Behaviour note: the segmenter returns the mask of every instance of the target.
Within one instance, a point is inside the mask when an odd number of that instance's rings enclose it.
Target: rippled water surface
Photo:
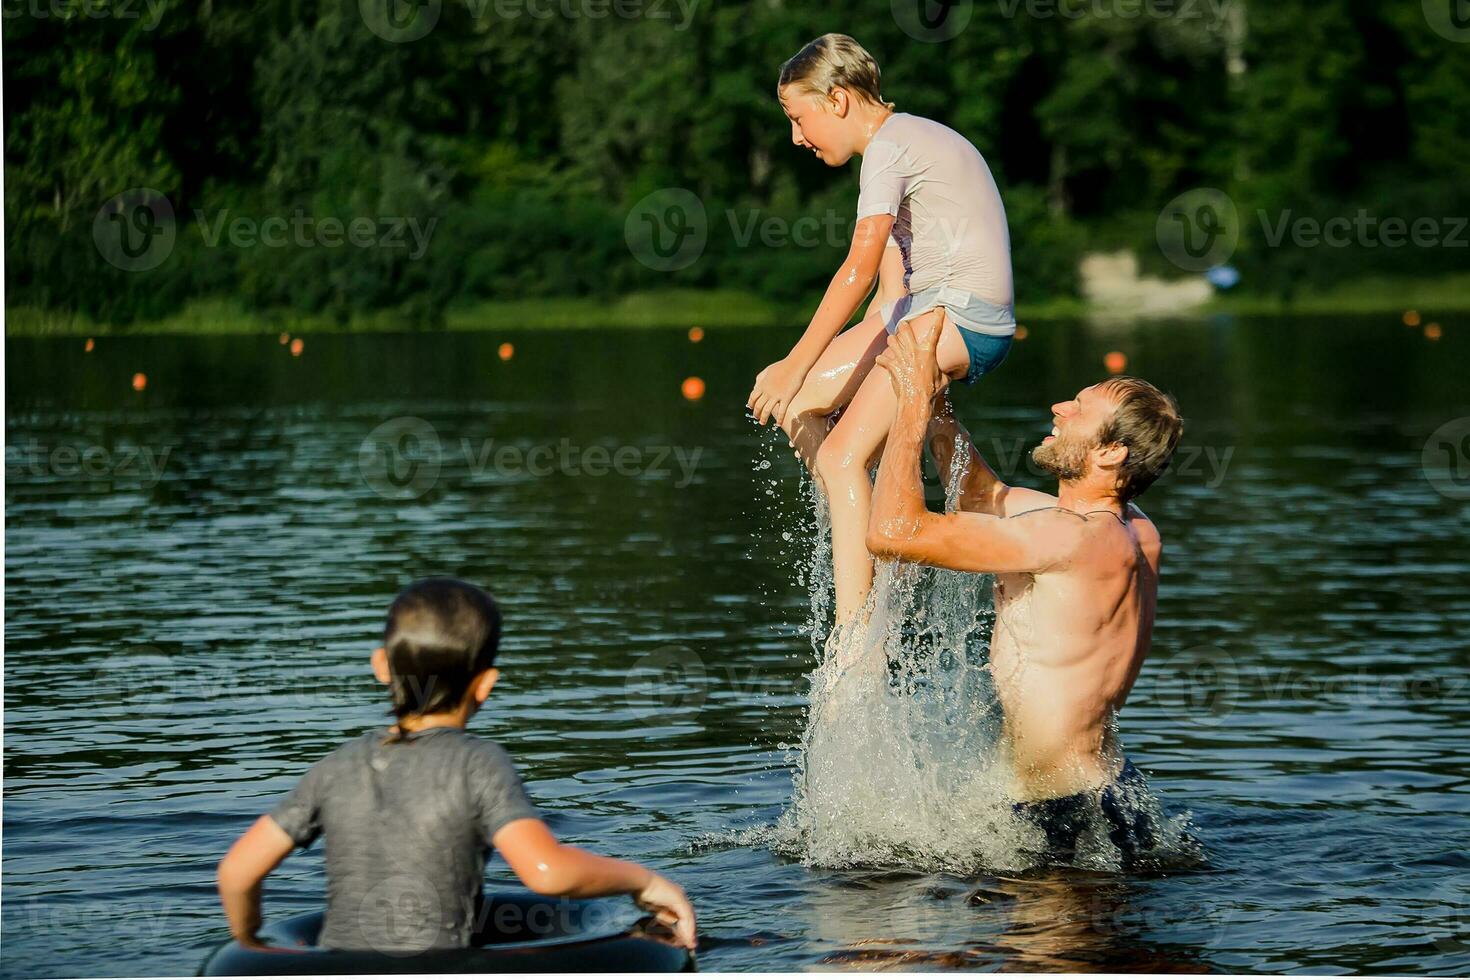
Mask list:
[[[272,338],[154,338],[7,342],[3,973],[9,977],[189,974],[225,931],[213,890],[213,867],[232,839],[333,745],[380,719],[384,702],[366,667],[389,599],[413,577],[450,573],[490,585],[507,609],[502,682],[471,729],[502,741],[563,839],[655,865],[684,882],[699,907],[704,969],[741,970],[942,965],[976,969],[1439,974],[1470,972],[1468,835],[1470,423],[1470,335],[1449,323],[1438,345],[1392,321],[1338,320],[1174,322],[1113,331],[1066,324],[1037,325],[995,376],[957,395],[958,410],[1003,476],[1038,486],[1022,456],[1050,426],[1047,405],[1096,380],[1104,351],[1125,350],[1131,370],[1176,392],[1189,424],[1176,468],[1142,500],[1166,540],[1155,648],[1120,723],[1124,744],[1172,812],[1189,812],[1207,851],[1202,869],[1146,877],[1065,870],[963,877],[892,867],[835,871],[808,867],[733,832],[772,826],[786,807],[812,657],[804,569],[813,545],[794,460],[742,416],[751,377],[792,339],[783,332],[711,330],[701,345],[671,331],[311,337],[295,359]],[[265,886],[267,918],[320,907],[324,891],[319,848],[291,858]],[[702,401],[683,400],[679,382],[693,374],[708,382]]]

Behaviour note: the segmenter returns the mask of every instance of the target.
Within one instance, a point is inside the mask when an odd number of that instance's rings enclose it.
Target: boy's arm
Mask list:
[[[638,903],[653,912],[660,921],[672,928],[681,945],[693,950],[696,940],[694,912],[682,888],[641,865],[606,857],[559,843],[543,821],[533,818],[520,818],[507,823],[493,835],[492,842],[522,883],[539,894],[582,898],[621,894],[632,894]]]
[[[829,284],[822,300],[801,338],[786,357],[770,365],[758,375],[747,404],[763,426],[773,416],[778,423],[784,422],[785,414],[807,374],[833,339],[846,325],[873,287],[894,221],[894,215],[883,213],[860,219],[856,224],[848,256]]]
[[[232,846],[217,867],[217,882],[220,898],[233,937],[242,943],[253,944],[259,942],[255,937],[261,923],[260,896],[262,880],[289,855],[295,844],[291,837],[269,816],[261,816]]]

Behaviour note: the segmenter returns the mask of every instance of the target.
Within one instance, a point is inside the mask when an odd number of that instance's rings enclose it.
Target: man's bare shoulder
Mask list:
[[[1042,509],[1058,507],[1059,501],[1057,497],[1051,494],[1023,487],[1007,486],[1003,489],[999,502],[999,517],[1013,517]]]
[[[1127,508],[1127,519],[1128,527],[1136,539],[1140,548],[1155,567],[1159,564],[1162,548],[1162,538],[1156,526],[1135,503],[1130,503]]]

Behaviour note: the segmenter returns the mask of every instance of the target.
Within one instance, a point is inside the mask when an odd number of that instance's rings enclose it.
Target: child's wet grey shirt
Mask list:
[[[411,733],[406,740],[383,744],[387,729],[368,732],[344,744],[313,766],[269,815],[302,848],[324,833],[328,905],[319,945],[335,948],[404,952],[468,945],[476,926],[484,872],[494,834],[511,821],[538,816],[507,753],[499,745],[456,728],[433,728]]]

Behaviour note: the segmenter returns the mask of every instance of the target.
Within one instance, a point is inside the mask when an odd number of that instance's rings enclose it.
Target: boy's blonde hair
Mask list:
[[[880,70],[874,58],[852,37],[837,33],[828,33],[811,41],[782,65],[778,83],[778,91],[788,85],[795,85],[808,94],[825,97],[838,85],[877,105],[893,110],[895,105],[882,99],[880,88]]]

